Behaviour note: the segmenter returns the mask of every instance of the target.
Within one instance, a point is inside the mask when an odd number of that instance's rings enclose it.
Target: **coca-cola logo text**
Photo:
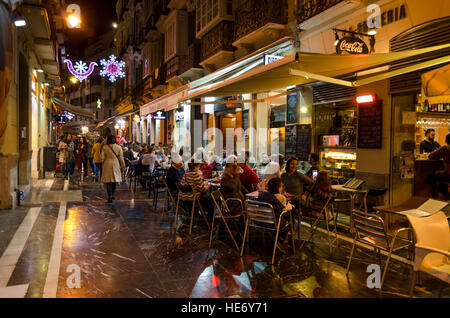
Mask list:
[[[341,39],[340,39],[336,46],[336,50],[338,54],[341,54],[345,52],[351,54],[367,54],[368,52],[368,48],[366,44],[361,39],[354,37],[345,37]]]

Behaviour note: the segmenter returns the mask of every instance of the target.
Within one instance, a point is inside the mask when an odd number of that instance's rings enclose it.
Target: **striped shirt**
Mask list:
[[[202,178],[197,172],[190,171],[185,173],[180,183],[180,199],[183,200],[191,200],[194,198],[194,194],[198,194],[202,192],[204,189],[204,182]],[[191,186],[193,191],[194,192],[183,192],[183,187],[185,187],[186,186]]]

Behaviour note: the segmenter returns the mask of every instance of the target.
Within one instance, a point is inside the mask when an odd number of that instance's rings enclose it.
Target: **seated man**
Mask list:
[[[443,184],[438,190],[438,182],[450,182],[450,134],[447,134],[445,140],[447,144],[443,146],[429,154],[429,159],[436,160],[444,159],[444,171],[435,174],[430,176],[426,179],[427,183],[432,187],[431,194],[433,197],[437,197],[438,191],[447,196],[449,195],[448,186]]]
[[[243,188],[239,179],[240,167],[231,160],[227,163],[221,182],[220,189],[225,199],[239,199],[243,204],[244,200],[243,194],[248,192]],[[237,201],[232,200],[227,202],[227,204],[231,212],[241,212],[243,207],[242,208],[241,204]]]
[[[176,155],[172,157],[172,163],[166,174],[166,179],[167,185],[169,189],[172,193],[177,191],[177,186],[175,185],[180,184],[180,183],[185,173],[184,166],[181,156],[177,155]]]
[[[203,180],[199,173],[199,163],[192,162],[188,163],[189,171],[185,173],[180,183],[180,197],[181,201],[193,201],[194,196],[198,196],[200,203],[205,211],[207,211],[208,215],[208,219],[211,220],[213,216],[214,210],[214,203],[211,197],[208,192],[208,187]]]
[[[256,187],[259,183],[260,181],[255,171],[251,169],[249,165],[247,164],[247,160],[248,156],[239,156],[238,159],[238,164],[241,168],[243,171],[240,175],[240,180],[242,185],[247,191],[248,192],[252,192]]]

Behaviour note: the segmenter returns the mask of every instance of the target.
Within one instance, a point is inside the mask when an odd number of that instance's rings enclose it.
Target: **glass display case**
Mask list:
[[[320,148],[320,164],[323,169],[329,171],[331,178],[339,184],[345,183],[347,180],[355,177],[356,167],[356,148],[330,147],[326,147],[324,146]]]

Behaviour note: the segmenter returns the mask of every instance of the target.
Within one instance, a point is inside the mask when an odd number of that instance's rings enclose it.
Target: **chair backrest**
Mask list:
[[[149,165],[136,165],[135,168],[135,175],[138,176],[148,177],[152,174],[150,174],[150,169]]]
[[[263,202],[251,200],[246,200],[246,214],[249,221],[249,225],[256,226],[260,226],[263,224],[267,226],[270,226],[276,229],[277,219],[273,208],[271,204]]]
[[[417,217],[408,215],[407,217],[414,230],[417,244],[418,244],[446,251],[450,251],[450,229],[448,221],[444,212],[439,212],[426,217]]]
[[[359,239],[363,242],[370,243],[374,245],[378,245],[375,242],[370,240],[370,238],[378,239],[384,248],[388,248],[390,243],[388,238],[386,234],[386,229],[384,221],[381,217],[375,214],[369,213],[364,212],[354,208],[353,213],[353,217],[355,229],[358,235]],[[362,240],[361,237],[366,237],[366,240]]]

